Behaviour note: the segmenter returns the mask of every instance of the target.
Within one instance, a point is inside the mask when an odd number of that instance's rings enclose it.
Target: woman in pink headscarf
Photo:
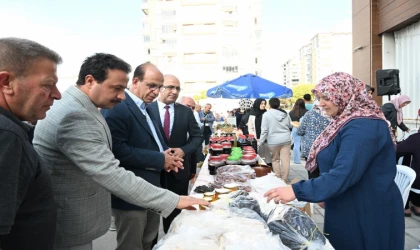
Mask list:
[[[312,172],[319,167],[320,176],[311,180],[301,181],[289,186],[272,189],[265,194],[268,200],[285,203],[295,199],[316,203],[324,201],[325,205],[324,232],[334,248],[342,250],[367,250],[376,249],[399,250],[404,249],[404,230],[403,201],[399,190],[394,181],[396,169],[395,145],[383,114],[372,98],[367,95],[364,83],[348,74],[339,72],[323,78],[312,91],[319,101],[319,105],[331,119],[330,123],[314,142],[309,154],[305,169]]]
[[[410,132],[410,129],[406,127],[404,123],[403,122],[403,117],[402,108],[408,105],[411,101],[409,97],[405,95],[401,95],[396,97],[389,102],[384,104],[381,108],[381,109],[384,114],[386,118],[390,123],[391,124],[390,126],[392,130],[394,135],[395,135],[398,126],[402,131],[406,132]]]

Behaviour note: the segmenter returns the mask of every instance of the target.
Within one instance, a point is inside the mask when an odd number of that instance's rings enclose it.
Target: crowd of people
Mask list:
[[[349,74],[338,72],[323,78],[309,94],[297,99],[290,111],[282,110],[279,98],[248,100],[241,100],[238,108],[229,112],[227,117],[212,111],[211,104],[200,105],[189,96],[181,96],[181,81],[174,75],[164,74],[153,63],[143,63],[135,68],[130,84],[128,75],[132,66],[112,54],[98,53],[86,58],[81,66],[76,84],[61,94],[58,90],[57,66],[63,61],[55,51],[33,41],[16,38],[0,38],[0,45],[0,191],[0,250],[20,249],[91,250],[93,241],[107,232],[113,215],[117,234],[117,249],[151,249],[156,243],[161,216],[165,233],[181,210],[197,204],[210,205],[206,201],[188,196],[189,182],[195,178],[198,164],[204,161],[205,146],[209,144],[216,123],[223,123],[233,117],[241,133],[254,135],[258,142],[258,153],[273,170],[277,177],[289,184],[290,163],[300,164],[304,158],[309,178],[285,187],[274,188],[265,194],[268,200],[284,203],[294,200],[323,203],[325,207],[324,231],[335,249],[404,249],[404,216],[420,216],[420,195],[411,192],[404,211],[401,196],[395,181],[397,157],[404,156],[404,164],[412,167],[418,175],[413,187],[420,188],[420,136],[417,132],[401,143],[396,143],[397,127],[406,132],[412,132],[403,122],[402,109],[412,102],[408,96],[401,95],[379,107],[372,98],[374,88],[366,89],[363,82]]]

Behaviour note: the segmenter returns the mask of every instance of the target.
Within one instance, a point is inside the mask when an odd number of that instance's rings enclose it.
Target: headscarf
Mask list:
[[[397,122],[398,126],[403,120],[403,115],[401,105],[406,102],[410,103],[411,101],[411,100],[408,96],[404,95],[400,95],[391,100],[390,103],[392,103],[397,111]]]
[[[258,139],[259,139],[261,132],[262,115],[267,111],[265,109],[263,110],[260,109],[260,106],[263,101],[267,103],[265,99],[259,98],[254,101],[253,108],[251,111],[250,115],[254,115],[255,117],[255,127],[257,138]]]
[[[327,127],[317,138],[312,145],[305,168],[310,172],[314,171],[317,167],[316,157],[320,151],[327,147],[333,140],[341,128],[349,122],[354,119],[362,118],[377,119],[386,121],[385,117],[374,100],[366,94],[365,86],[363,82],[347,73],[340,72],[336,72],[322,79],[315,87],[312,91],[316,96],[321,96],[332,101],[335,106],[338,107],[337,115],[331,118],[331,122]],[[393,138],[391,129],[390,132],[391,138]]]

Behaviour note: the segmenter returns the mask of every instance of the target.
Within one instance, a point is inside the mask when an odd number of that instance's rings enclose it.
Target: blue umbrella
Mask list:
[[[268,99],[273,97],[282,98],[288,98],[293,96],[292,90],[284,86],[275,83],[255,75],[251,74],[246,74],[235,79],[224,83],[215,87],[211,88],[207,91],[207,96],[213,98],[221,98],[219,97],[230,99],[253,98],[261,98]]]

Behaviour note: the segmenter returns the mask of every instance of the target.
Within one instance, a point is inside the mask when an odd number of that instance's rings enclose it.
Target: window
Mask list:
[[[195,53],[184,53],[183,59],[184,57],[184,63],[212,63],[217,62],[217,56],[215,52],[199,52]]]
[[[162,25],[162,33],[167,34],[176,33],[176,24],[166,24]]]
[[[223,71],[225,71],[227,73],[238,73],[238,66],[223,66]]]
[[[258,58],[255,58],[255,63],[258,64]]]
[[[144,35],[144,42],[150,42],[150,36],[148,35]]]
[[[239,55],[239,53],[237,49],[233,48],[223,48],[223,57],[228,58],[237,58]]]
[[[171,45],[175,45],[177,44],[177,40],[175,39],[162,39],[162,43],[164,44]]]
[[[172,17],[176,16],[176,10],[162,10],[161,14],[162,16],[163,17],[167,17],[165,18]]]
[[[204,23],[200,24],[183,24],[183,34],[201,34],[212,33],[216,33],[216,27],[215,23]]]
[[[260,30],[256,30],[255,32],[255,36],[257,39],[261,39],[262,35],[262,31]]]

